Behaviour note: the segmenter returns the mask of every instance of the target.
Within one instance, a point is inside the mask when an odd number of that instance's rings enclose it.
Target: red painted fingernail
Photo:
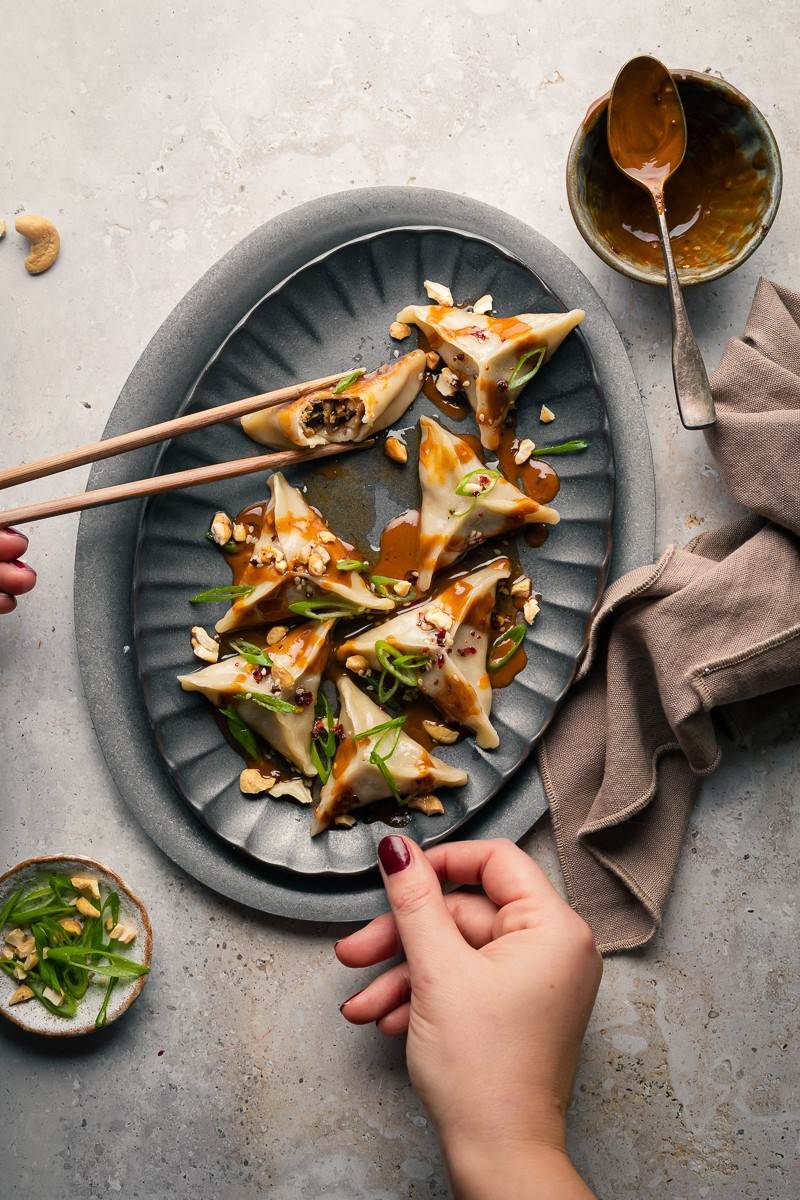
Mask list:
[[[411,855],[404,838],[398,835],[388,835],[381,840],[378,847],[378,854],[382,867],[388,876],[407,868],[411,861]]]
[[[27,536],[21,531],[14,527],[7,527],[6,531],[10,533],[14,534],[25,539],[26,543],[28,540]]]
[[[360,995],[363,988],[358,991],[346,999],[340,1006],[340,1012],[342,1012],[344,1007],[351,1001],[359,995]]]
[[[29,566],[23,562],[19,560],[11,560],[9,565],[10,565],[18,569],[31,570]]]

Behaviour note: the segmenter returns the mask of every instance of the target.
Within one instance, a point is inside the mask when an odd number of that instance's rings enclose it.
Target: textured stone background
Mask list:
[[[674,66],[716,70],[751,95],[773,125],[785,158],[783,207],[765,246],[734,276],[689,297],[689,308],[710,366],[743,322],[760,272],[798,286],[798,128],[796,8],[789,0],[774,0],[766,16],[741,0],[667,4],[463,0],[438,4],[189,2],[120,4],[32,1],[4,8],[0,36],[0,215],[39,210],[56,218],[65,247],[56,269],[37,280],[26,276],[16,235],[0,245],[3,465],[97,437],[132,364],[158,324],[199,275],[255,225],[300,201],[355,184],[417,184],[446,188],[494,203],[542,230],[578,262],[606,299],[630,350],[650,420],[659,486],[658,548],[717,523],[730,511],[702,441],[680,430],[671,393],[665,298],[616,276],[590,254],[571,222],[562,185],[565,151],[584,110],[630,54],[649,49]],[[145,1198],[420,1200],[447,1195],[433,1134],[406,1080],[400,1047],[344,1025],[336,1008],[355,983],[332,959],[330,932],[261,919],[206,892],[173,868],[132,824],[100,759],[83,701],[72,636],[73,519],[29,529],[40,586],[0,628],[0,702],[6,741],[0,802],[3,865],[31,853],[71,847],[115,864],[146,897],[156,929],[158,969],[129,1019],[83,1045],[41,1046],[1,1030],[2,1187],[8,1197]],[[603,1196],[788,1200],[798,1194],[797,994],[797,757],[787,714],[728,753],[697,808],[664,928],[648,952],[610,962],[589,1035],[571,1127],[576,1160]],[[544,828],[529,839],[530,850],[557,875]],[[19,490],[19,500],[47,495],[48,482]]]

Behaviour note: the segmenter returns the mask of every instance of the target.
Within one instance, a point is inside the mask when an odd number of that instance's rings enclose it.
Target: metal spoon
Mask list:
[[[687,136],[684,110],[671,76],[661,62],[649,56],[638,56],[628,61],[619,72],[613,85],[608,113],[608,143],[611,156],[620,171],[649,192],[655,206],[668,286],[673,332],[672,360],[674,384],[682,423],[688,429],[704,428],[716,422],[714,403],[705,367],[686,312],[673,256],[665,208],[664,185],[683,160]]]

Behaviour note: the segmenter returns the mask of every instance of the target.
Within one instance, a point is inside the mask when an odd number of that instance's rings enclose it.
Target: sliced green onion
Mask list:
[[[344,391],[354,383],[359,377],[365,373],[365,368],[358,368],[342,378],[333,389],[333,394],[337,395]]]
[[[393,729],[402,728],[406,720],[406,716],[402,715],[388,720],[359,733],[353,735],[354,741],[362,740],[385,732]]]
[[[419,684],[419,670],[429,665],[430,659],[427,654],[420,654],[414,655],[404,654],[388,642],[383,640],[378,640],[375,644],[375,653],[379,664],[383,671],[392,675],[406,687],[416,688]]]
[[[301,711],[300,707],[285,700],[280,697],[266,693],[244,692],[238,698],[252,702],[261,707],[274,712],[285,713],[296,713]]]
[[[21,897],[25,887],[19,887],[10,894],[0,909],[0,932],[9,922],[10,914],[12,913],[17,902]]]
[[[363,572],[368,570],[370,565],[367,561],[352,559],[340,559],[335,564],[337,570],[352,572]]]
[[[590,446],[587,440],[578,438],[570,440],[551,446],[540,447],[532,452],[532,457],[536,457],[541,456],[545,457],[550,455],[576,453],[584,451]]]
[[[254,733],[242,720],[233,708],[220,708],[220,714],[226,717],[229,731],[231,735],[245,751],[250,758],[260,759],[259,747]]]
[[[544,360],[547,348],[546,346],[540,346],[526,352],[518,361],[508,380],[508,388],[523,388],[537,374]],[[523,369],[526,363],[536,355],[536,361],[530,369],[523,374]]]
[[[331,773],[332,763],[336,750],[336,737],[333,731],[333,717],[327,697],[323,692],[319,692],[315,708],[315,715],[317,719],[322,720],[325,731],[325,737],[312,737],[310,751],[312,762],[322,783],[326,783]]]
[[[468,497],[470,502],[464,509],[458,511],[452,510],[450,514],[453,518],[466,515],[471,512],[479,498],[489,493],[496,485],[502,474],[499,470],[487,468],[481,468],[472,471],[463,476],[455,490],[456,495]],[[476,492],[467,491],[471,481],[477,477],[487,476],[489,481]]]
[[[98,974],[108,978],[127,979],[138,978],[150,972],[150,968],[102,947],[97,949],[79,946],[50,948],[46,962],[56,961],[66,963],[80,970]],[[105,963],[89,963],[84,960],[95,958],[106,959]]]
[[[490,648],[487,664],[487,670],[496,671],[508,663],[520,646],[526,634],[526,626],[522,624],[517,624],[497,637]],[[507,641],[511,642],[511,647],[496,660],[491,657],[492,651],[498,650]]]
[[[100,1028],[106,1025],[108,1008],[112,993],[117,984],[116,978],[109,978],[104,998],[95,1020],[95,1024],[96,1028]]]
[[[239,544],[232,539],[224,544],[217,543],[210,529],[205,535],[206,539],[215,544],[218,548],[224,552],[229,553],[235,552],[240,548]]]
[[[235,650],[236,654],[247,662],[253,665],[258,665],[267,668],[271,667],[272,661],[265,651],[257,646],[245,640],[231,641],[231,647]]]
[[[412,587],[408,593],[403,597],[399,597],[393,591],[394,585],[400,582],[407,582],[407,580],[401,580],[395,577],[391,577],[380,575],[374,575],[369,579],[376,593],[380,597],[390,597],[397,603],[407,603],[417,598],[417,591]]]
[[[360,614],[363,609],[345,600],[311,599],[293,602],[289,606],[289,611],[313,620],[325,620],[343,618]]]
[[[208,603],[234,600],[240,597],[246,596],[255,590],[253,585],[230,585],[211,588],[190,598],[190,603]]]
[[[395,802],[400,803],[400,795],[396,780],[388,765],[388,761],[396,751],[406,717],[400,717],[391,722],[387,723],[387,727],[381,732],[370,753],[369,759],[370,763],[377,767],[390,790]],[[394,729],[394,736],[388,753],[380,754],[380,747],[386,736]]]

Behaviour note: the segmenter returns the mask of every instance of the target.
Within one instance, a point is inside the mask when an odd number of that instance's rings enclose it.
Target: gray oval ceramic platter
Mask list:
[[[611,454],[605,424],[610,423],[617,469],[616,573],[652,556],[653,488],[648,436],[636,386],[616,329],[598,297],[578,270],[545,239],[495,209],[443,193],[401,189],[369,189],[318,200],[266,224],[227,255],[184,299],[143,353],[111,417],[105,435],[163,419],[192,404],[209,405],[351,364],[374,366],[393,353],[387,326],[402,303],[422,300],[421,279],[438,277],[462,297],[490,290],[500,312],[585,308],[585,338],[572,336],[541,375],[535,398],[558,408],[558,438],[587,435],[593,446],[586,455],[559,462],[563,483],[557,503],[564,521],[530,564],[547,604],[532,633],[527,677],[497,695],[496,707],[502,746],[492,757],[466,742],[456,748],[472,778],[465,797],[450,797],[445,818],[416,817],[410,831],[421,840],[438,840],[461,826],[460,837],[522,836],[545,806],[535,770],[517,770],[573,676],[605,570],[612,502]],[[223,740],[207,708],[179,690],[173,676],[189,667],[187,629],[195,618],[186,600],[200,587],[225,581],[225,567],[202,540],[210,513],[219,506],[234,510],[264,493],[257,477],[161,498],[146,506],[121,505],[83,515],[76,559],[76,624],[85,689],[98,736],[121,793],[146,829],[168,855],[207,885],[264,911],[308,919],[361,920],[385,907],[373,870],[375,842],[387,829],[378,822],[309,839],[307,811],[285,802],[245,800],[235,787],[241,762]],[[331,479],[310,467],[295,476],[340,534],[369,546],[388,517],[417,503],[415,471],[393,472],[377,448],[351,457],[364,473],[349,469]],[[237,428],[221,427],[168,445],[160,456],[151,449],[94,466],[91,486],[241,455],[249,445]],[[411,426],[425,407],[419,401],[402,422]],[[129,599],[135,589],[136,638]],[[198,815],[176,794],[175,783]]]

